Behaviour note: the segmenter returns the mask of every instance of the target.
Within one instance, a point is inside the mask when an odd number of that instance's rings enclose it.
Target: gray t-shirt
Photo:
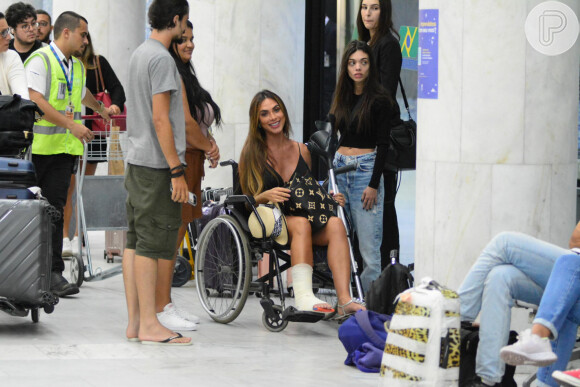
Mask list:
[[[170,104],[169,117],[173,131],[176,150],[181,162],[185,162],[186,139],[185,134],[185,122],[182,99],[181,78],[176,67],[174,60],[161,42],[153,39],[148,39],[135,50],[129,62],[129,71],[127,103],[127,122],[128,148],[126,161],[130,164],[160,169],[169,167],[159,143],[153,122],[152,109],[152,95],[170,91]]]

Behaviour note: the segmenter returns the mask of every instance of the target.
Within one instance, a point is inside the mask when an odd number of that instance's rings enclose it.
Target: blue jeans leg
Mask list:
[[[384,201],[384,187],[382,177],[377,192],[377,204],[370,210],[365,210],[361,200],[363,192],[370,182],[376,154],[372,153],[359,156],[346,156],[336,153],[334,163],[336,167],[357,163],[357,170],[336,176],[339,189],[345,196],[347,203],[345,210],[350,217],[358,238],[359,248],[363,261],[363,270],[361,276],[361,282],[365,293],[369,288],[371,283],[381,274],[381,257],[380,248],[382,241],[382,225]]]
[[[580,322],[580,256],[574,253],[561,256],[555,264],[541,302],[534,322],[549,328],[555,338],[552,342],[552,347],[558,358],[555,363],[547,367],[540,368],[537,375],[539,381],[551,386],[558,386],[551,376],[551,372],[565,370],[575,343],[578,326]]]
[[[498,265],[513,265],[528,276],[531,280],[542,288],[546,286],[551,270],[556,258],[570,251],[521,233],[509,232],[502,232],[494,237],[486,246],[468,273],[458,291],[461,303],[461,319],[465,321],[474,321],[482,309],[481,301],[484,289],[484,284],[490,271]]]
[[[491,270],[484,284],[484,289],[482,297],[482,312],[480,322],[479,338],[480,340],[476,357],[476,375],[498,384],[504,375],[505,365],[499,356],[500,349],[507,344],[509,336],[511,317],[511,308],[514,304],[514,299],[537,304],[541,300],[543,289],[534,282],[524,273],[512,265],[498,265]]]
[[[505,232],[497,235],[484,249],[459,288],[462,321],[474,321],[481,310],[480,340],[476,360],[476,372],[478,376],[497,383],[501,380],[504,372],[504,364],[499,357],[500,348],[507,344],[511,319],[511,308],[515,299],[531,303],[539,303],[554,262],[559,255],[569,251],[520,233]]]

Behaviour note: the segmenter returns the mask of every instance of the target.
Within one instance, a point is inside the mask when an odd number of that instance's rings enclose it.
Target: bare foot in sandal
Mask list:
[[[366,310],[366,307],[357,300],[353,298],[350,298],[349,300],[342,304],[339,302],[337,309],[338,309],[337,314],[339,316],[345,316],[350,315],[355,313],[359,310]]]

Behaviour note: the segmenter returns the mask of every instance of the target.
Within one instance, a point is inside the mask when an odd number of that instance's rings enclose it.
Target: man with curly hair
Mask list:
[[[6,21],[11,28],[11,32],[14,37],[10,43],[8,48],[17,52],[24,63],[29,56],[35,51],[43,46],[43,43],[37,40],[38,25],[36,11],[30,4],[26,4],[22,2],[18,2],[9,6],[5,13]]]

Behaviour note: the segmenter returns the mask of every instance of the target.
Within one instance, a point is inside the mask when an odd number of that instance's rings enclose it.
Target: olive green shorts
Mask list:
[[[125,175],[125,187],[128,193],[126,204],[128,227],[126,248],[135,250],[136,255],[157,259],[164,259],[171,260],[175,255],[179,228],[181,224],[181,209],[182,205],[171,200],[170,183],[171,179],[169,169],[156,169],[128,164]]]

